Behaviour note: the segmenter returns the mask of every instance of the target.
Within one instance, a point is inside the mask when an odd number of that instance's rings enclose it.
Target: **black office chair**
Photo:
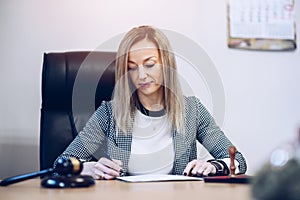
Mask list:
[[[42,77],[42,101],[40,127],[40,168],[41,170],[53,167],[53,162],[65,149],[76,136],[83,127],[91,115],[100,105],[103,100],[110,100],[114,86],[115,76],[115,62],[116,52],[61,52],[57,53],[44,53]],[[92,96],[92,103],[90,100]]]

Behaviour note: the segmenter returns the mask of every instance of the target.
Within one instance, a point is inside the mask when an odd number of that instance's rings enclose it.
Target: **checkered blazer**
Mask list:
[[[108,154],[112,159],[122,160],[123,165],[122,167],[125,174],[128,170],[128,164],[131,150],[132,134],[130,134],[132,131],[133,121],[131,122],[132,126],[127,128],[127,134],[123,133],[116,125],[112,113],[112,107],[111,102],[103,101],[99,108],[95,112],[82,130],[67,148],[59,157],[65,157],[63,158],[74,157],[87,161],[96,160]],[[210,153],[215,159],[219,159],[228,158],[228,147],[233,145],[216,124],[213,118],[207,110],[201,103],[199,99],[195,97],[185,97],[185,110],[186,114],[185,125],[185,133],[179,133],[175,130],[172,131],[175,156],[174,159],[172,174],[182,174],[187,164],[192,160],[197,158],[197,153],[196,140],[198,140]],[[240,173],[245,173],[247,168],[246,162],[242,154],[238,150],[235,157],[239,164]]]

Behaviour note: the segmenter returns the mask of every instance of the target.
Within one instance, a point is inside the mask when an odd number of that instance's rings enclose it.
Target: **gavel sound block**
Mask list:
[[[251,179],[251,177],[247,175],[242,174],[240,175],[236,175],[235,172],[236,167],[234,161],[235,160],[236,148],[235,146],[230,146],[228,150],[228,151],[230,158],[230,174],[227,176],[218,176],[208,177],[204,177],[204,181],[206,182],[219,183],[250,183]]]

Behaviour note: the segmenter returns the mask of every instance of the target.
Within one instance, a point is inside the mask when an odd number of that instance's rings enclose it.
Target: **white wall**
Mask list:
[[[39,169],[39,123],[41,99],[41,73],[42,57],[44,52],[76,50],[93,50],[112,37],[124,32],[137,25],[148,24],[161,28],[171,30],[186,36],[203,47],[214,63],[223,83],[225,94],[225,117],[224,122],[221,126],[228,136],[244,154],[248,162],[250,174],[254,173],[268,157],[271,151],[282,142],[293,139],[296,135],[297,129],[300,124],[300,94],[298,88],[300,84],[300,54],[299,49],[292,52],[264,52],[232,50],[227,48],[226,0],[162,0],[158,1],[138,0],[119,1],[115,0],[88,0],[84,1],[74,0],[1,0],[0,5],[0,137],[0,178]],[[296,2],[298,33],[300,32],[300,4]],[[210,110],[212,109],[207,97],[202,97]]]

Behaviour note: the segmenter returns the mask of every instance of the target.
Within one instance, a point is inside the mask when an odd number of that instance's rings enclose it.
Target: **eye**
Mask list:
[[[148,68],[154,67],[153,66],[157,63],[155,61],[147,61],[144,66]]]
[[[128,68],[128,71],[136,71],[137,69],[137,67],[133,67],[135,68]]]
[[[132,71],[137,70],[138,66],[133,64],[128,64],[128,71]]]

